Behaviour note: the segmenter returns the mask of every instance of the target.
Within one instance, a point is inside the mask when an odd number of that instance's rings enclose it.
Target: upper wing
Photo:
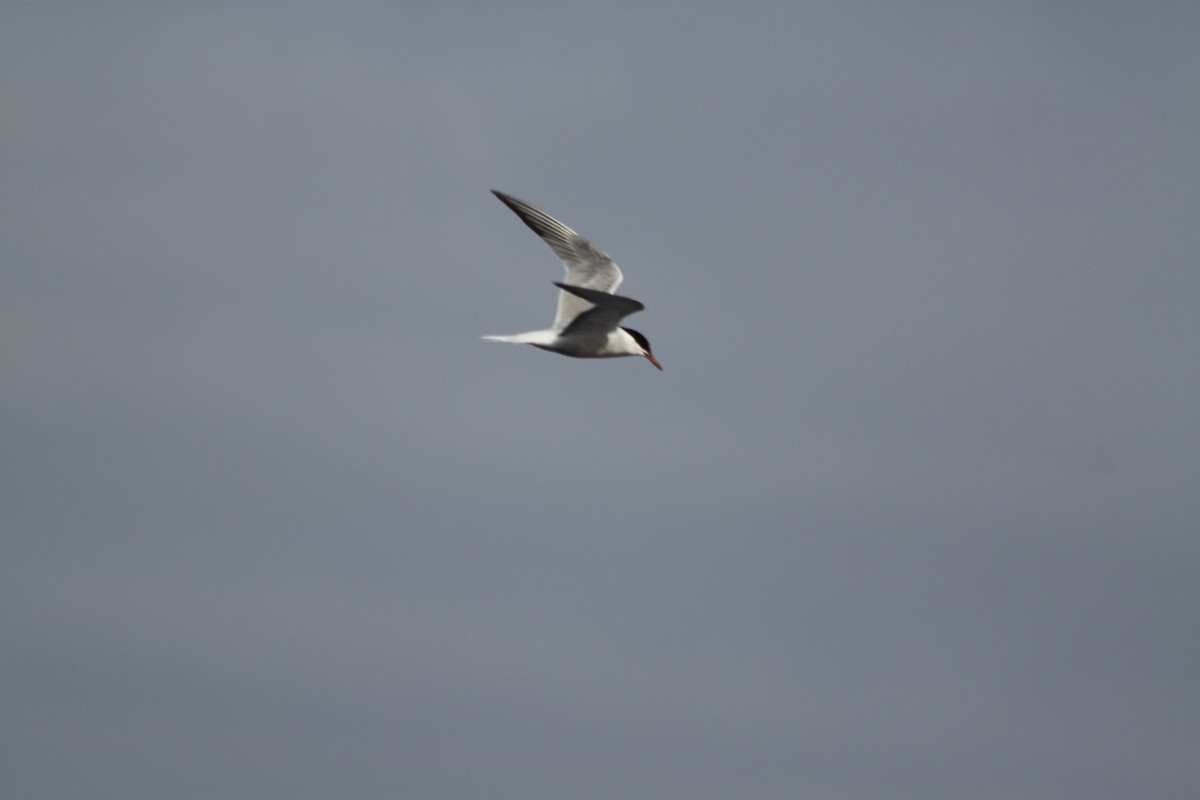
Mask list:
[[[541,237],[563,263],[565,268],[565,283],[610,294],[622,283],[623,276],[618,266],[602,251],[565,224],[528,203],[493,189],[494,195],[509,207],[527,226]],[[563,290],[559,296],[553,329],[560,331],[566,328],[576,316],[588,310],[590,304]]]
[[[575,317],[559,334],[564,336],[574,333],[592,332],[605,335],[616,328],[624,317],[645,309],[644,304],[631,298],[562,283],[554,283],[561,289],[563,294],[569,294],[584,301],[584,306],[591,306]]]

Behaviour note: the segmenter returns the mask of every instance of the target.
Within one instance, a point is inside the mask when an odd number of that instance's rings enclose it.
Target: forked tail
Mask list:
[[[545,330],[543,331],[534,331],[509,335],[489,335],[480,337],[483,339],[489,341],[520,344],[543,345],[549,344],[557,337],[553,331]]]

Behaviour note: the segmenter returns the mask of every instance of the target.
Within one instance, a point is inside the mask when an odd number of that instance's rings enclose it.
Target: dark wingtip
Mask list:
[[[561,238],[549,223],[562,224],[520,199],[493,189],[492,193],[521,219],[523,223],[541,237],[555,236],[555,238]]]
[[[507,206],[514,209],[514,204],[521,202],[514,197],[499,190],[491,189],[491,193]]]

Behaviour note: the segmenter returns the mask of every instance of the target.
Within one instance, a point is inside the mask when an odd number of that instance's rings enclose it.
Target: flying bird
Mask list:
[[[623,279],[622,271],[607,255],[565,224],[528,203],[493,189],[493,194],[513,211],[532,230],[539,235],[565,265],[565,281],[553,284],[560,289],[555,319],[552,328],[510,335],[483,336],[485,340],[529,345],[572,357],[593,358],[641,356],[662,371],[646,337],[639,332],[619,325],[624,317],[644,309],[644,305],[637,300],[613,294]]]

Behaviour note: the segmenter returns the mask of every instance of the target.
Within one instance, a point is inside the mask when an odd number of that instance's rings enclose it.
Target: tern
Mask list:
[[[528,345],[576,358],[599,358],[633,356],[643,357],[661,371],[662,367],[652,353],[648,340],[640,332],[618,325],[624,317],[644,309],[644,305],[637,300],[613,294],[623,279],[622,272],[609,256],[562,222],[528,203],[493,189],[493,194],[506,205],[549,246],[565,266],[565,281],[553,283],[560,289],[553,328],[510,335],[483,336],[484,340]]]

